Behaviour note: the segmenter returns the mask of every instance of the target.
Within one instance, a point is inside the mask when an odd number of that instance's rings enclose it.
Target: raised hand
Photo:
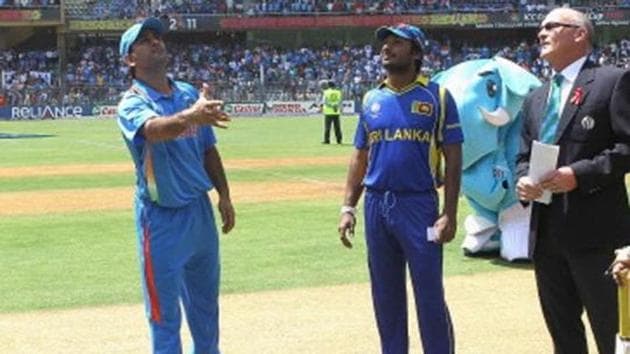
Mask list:
[[[215,100],[210,98],[211,92],[210,86],[204,83],[201,92],[199,99],[189,108],[185,112],[195,124],[206,125],[211,125],[220,128],[228,128],[227,122],[231,121],[229,115],[222,110],[223,102],[222,100]]]

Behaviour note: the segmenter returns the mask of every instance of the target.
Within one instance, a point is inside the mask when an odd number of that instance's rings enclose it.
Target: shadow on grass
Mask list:
[[[533,264],[531,260],[523,259],[517,259],[511,262],[506,260],[502,258],[496,258],[489,261],[493,264],[498,266],[502,266],[507,268],[518,269],[529,270],[533,270]]]
[[[489,252],[484,252],[473,254],[464,254],[466,257],[479,260],[485,260],[492,264],[496,266],[504,267],[514,269],[522,269],[526,270],[533,269],[533,264],[531,260],[527,259],[516,259],[512,261],[508,261],[500,257],[499,251],[493,251]]]
[[[9,133],[1,133],[0,131],[0,139],[13,139],[34,138],[41,138],[54,137],[57,135],[49,134],[35,134],[25,133],[21,134]]]

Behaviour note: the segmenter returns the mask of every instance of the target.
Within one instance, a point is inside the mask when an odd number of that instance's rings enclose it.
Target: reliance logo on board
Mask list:
[[[71,117],[79,117],[83,115],[83,107],[79,106],[38,106],[34,107],[26,106],[11,107],[11,119],[46,119],[48,118],[53,119]]]

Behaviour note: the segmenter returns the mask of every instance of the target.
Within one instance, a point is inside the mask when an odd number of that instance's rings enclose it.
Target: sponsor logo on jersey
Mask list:
[[[197,135],[198,130],[198,126],[196,125],[189,125],[178,137],[178,139],[194,137]]]

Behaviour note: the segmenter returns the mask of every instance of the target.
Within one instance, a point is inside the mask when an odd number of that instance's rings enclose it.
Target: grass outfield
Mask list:
[[[88,211],[0,216],[0,312],[19,312],[37,309],[64,308],[141,302],[141,295],[130,199],[128,208],[118,210]],[[223,293],[255,292],[262,290],[317,286],[368,281],[364,239],[358,236],[355,249],[349,251],[340,246],[336,232],[339,205],[343,195],[308,200],[237,204],[237,225],[234,232],[221,238]],[[0,134],[40,134],[53,136],[38,138],[0,139],[1,152],[0,169],[5,169],[49,165],[104,164],[131,164],[114,120],[85,120],[0,122]],[[273,119],[243,118],[234,120],[228,130],[217,130],[219,145],[224,161],[247,159],[338,157],[346,162],[353,148],[349,145],[321,145],[322,118],[281,118]],[[122,172],[25,177],[0,176],[0,193],[71,189],[81,188],[87,193],[96,188],[131,187],[134,177],[130,169]],[[345,162],[335,164],[283,166],[227,169],[230,182],[332,181],[343,185],[347,166]],[[460,204],[460,227],[456,241],[448,245],[445,252],[445,273],[451,275],[498,270],[513,266],[496,260],[470,259],[462,256],[459,247],[462,237],[463,217],[469,212],[466,203]],[[345,140],[349,142],[354,132],[356,118],[342,118]],[[358,235],[362,235],[362,225],[358,225]],[[0,207],[11,209],[11,204]]]

